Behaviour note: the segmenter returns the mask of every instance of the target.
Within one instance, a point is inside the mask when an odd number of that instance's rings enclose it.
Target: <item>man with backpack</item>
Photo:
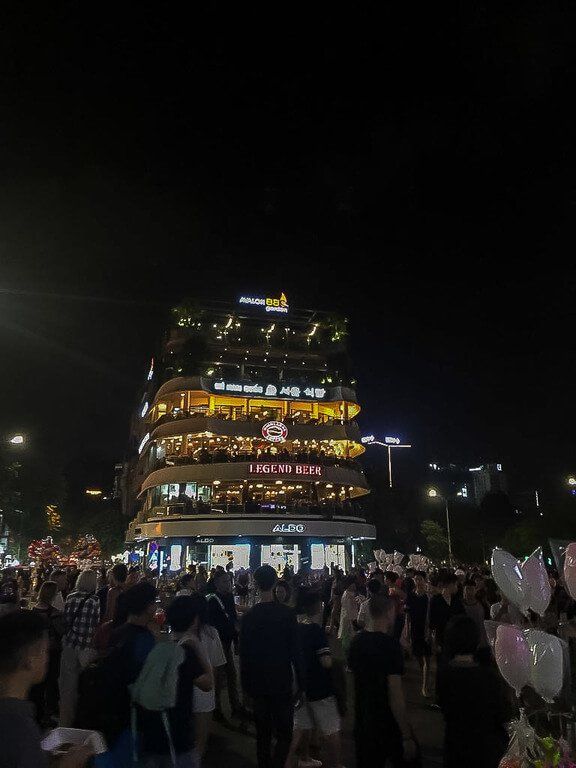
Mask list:
[[[149,654],[156,644],[156,638],[149,628],[156,610],[156,588],[147,582],[141,582],[122,593],[123,606],[127,617],[126,622],[111,632],[106,655],[84,671],[80,679],[78,709],[75,726],[102,731],[106,739],[114,766],[130,766],[132,747],[130,731],[131,698],[129,686],[136,681]]]
[[[202,691],[210,691],[213,687],[213,674],[196,635],[200,611],[199,602],[190,596],[178,596],[167,609],[167,620],[172,630],[171,638],[173,642],[159,643],[149,655],[141,672],[131,689],[132,701],[136,710],[143,762],[137,763],[147,768],[194,768],[197,764],[197,757],[194,752],[193,703],[194,685]]]

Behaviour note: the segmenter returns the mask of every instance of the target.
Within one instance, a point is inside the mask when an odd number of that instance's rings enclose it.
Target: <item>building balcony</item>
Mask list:
[[[194,434],[209,433],[225,437],[237,436],[258,438],[262,436],[262,430],[265,420],[259,419],[239,419],[231,420],[214,415],[190,414],[185,413],[180,417],[165,416],[154,425],[150,435],[151,439],[174,436],[181,434]],[[284,418],[283,422],[288,427],[288,440],[346,440],[361,444],[361,433],[355,420],[345,423],[336,420],[320,423],[311,419],[305,423],[292,423]]]
[[[216,387],[217,381],[209,377],[201,376],[177,376],[163,383],[158,390],[155,397],[155,402],[170,394],[179,392],[192,391],[203,392],[209,394],[222,394],[222,390]],[[344,401],[352,403],[357,403],[356,392],[349,387],[326,385],[325,395],[318,401],[327,403]],[[318,387],[317,383],[303,382],[301,386],[304,390],[308,386]],[[260,382],[251,382],[247,380],[243,384],[257,384]],[[282,388],[282,382],[275,382],[278,388]],[[264,395],[252,394],[251,397],[258,398]],[[246,397],[246,393],[240,393],[238,397]]]
[[[290,503],[286,504],[278,503],[258,503],[253,501],[242,504],[195,501],[178,502],[155,506],[149,509],[140,511],[132,522],[132,526],[159,519],[194,518],[229,516],[269,516],[294,517],[311,516],[324,520],[332,520],[338,518],[349,518],[361,520],[365,519],[360,505],[350,499],[342,503],[329,501],[317,504],[305,502]]]
[[[330,487],[348,488],[352,496],[360,496],[369,492],[367,481],[361,469],[339,466],[281,461],[274,459],[257,459],[252,462],[243,461],[239,462],[200,464],[188,464],[176,466],[167,466],[150,472],[145,478],[140,489],[140,496],[149,489],[156,486],[192,483],[211,485],[233,482],[238,483],[254,483],[268,480],[292,482],[307,485],[312,484]]]
[[[232,456],[225,451],[217,450],[212,454],[207,451],[199,453],[195,456],[170,456],[157,459],[149,464],[148,470],[153,471],[170,467],[193,466],[212,464],[233,464],[251,462],[268,462],[296,464],[305,464],[318,465],[322,467],[334,467],[352,470],[363,474],[363,469],[361,464],[353,459],[334,456],[325,456],[316,454],[306,453],[286,456],[282,455],[251,454],[241,453]]]

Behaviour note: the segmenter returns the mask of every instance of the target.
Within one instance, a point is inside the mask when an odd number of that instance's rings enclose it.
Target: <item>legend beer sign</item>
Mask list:
[[[248,474],[252,476],[269,476],[274,475],[291,476],[297,478],[313,477],[318,478],[322,477],[323,466],[317,465],[285,463],[256,462],[258,463],[250,463],[248,467]]]

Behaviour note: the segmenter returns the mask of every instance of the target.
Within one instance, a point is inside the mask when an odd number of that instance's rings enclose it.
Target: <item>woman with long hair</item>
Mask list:
[[[347,656],[350,645],[355,633],[355,629],[354,622],[357,620],[359,608],[364,599],[359,594],[355,577],[351,576],[344,581],[345,587],[341,602],[340,615],[338,635],[344,652]]]
[[[218,632],[208,621],[208,601],[204,596],[197,593],[190,596],[189,600],[194,601],[194,611],[198,616],[198,620],[195,635],[199,641],[206,660],[214,672],[216,668],[226,664],[226,658]],[[193,699],[195,745],[194,749],[197,756],[197,766],[201,764],[206,748],[212,715],[215,708],[215,690],[203,691],[195,685]]]

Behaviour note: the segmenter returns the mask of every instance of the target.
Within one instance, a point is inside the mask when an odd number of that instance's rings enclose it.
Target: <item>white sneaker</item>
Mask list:
[[[298,763],[298,768],[321,768],[322,762],[313,758],[309,758],[305,760],[300,759]]]

